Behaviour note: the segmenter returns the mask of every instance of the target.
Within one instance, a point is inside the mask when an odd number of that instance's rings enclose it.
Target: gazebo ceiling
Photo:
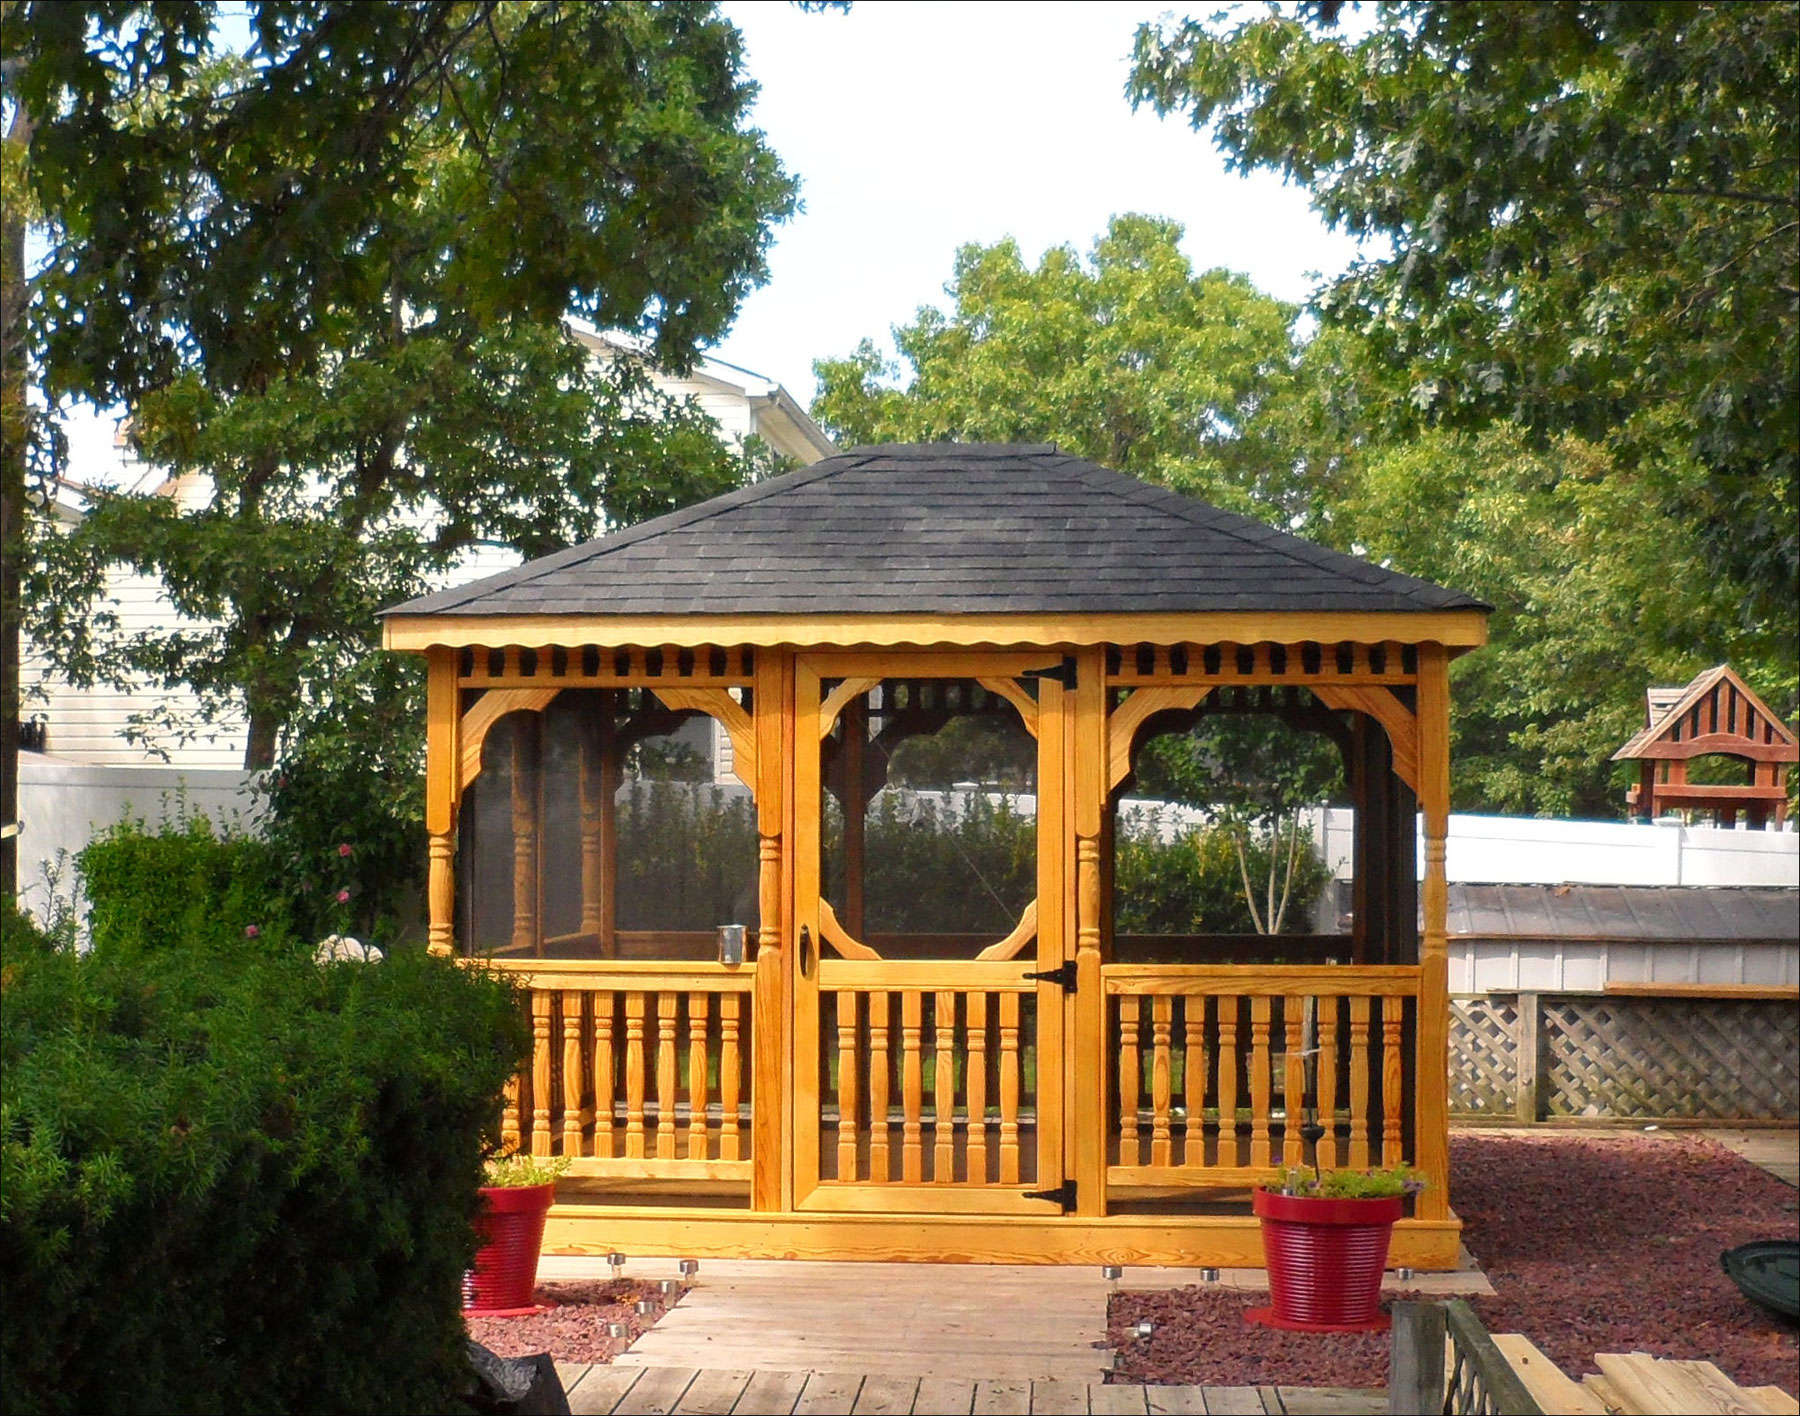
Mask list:
[[[842,620],[847,617],[1060,621],[1093,616],[1302,615],[1444,616],[1478,625],[1488,607],[1473,597],[1377,566],[1046,446],[989,444],[925,444],[864,447],[481,580],[409,601],[385,612],[396,620],[595,618],[647,619],[771,617]],[[1467,624],[1446,643],[1480,643]],[[413,640],[390,620],[389,643]]]

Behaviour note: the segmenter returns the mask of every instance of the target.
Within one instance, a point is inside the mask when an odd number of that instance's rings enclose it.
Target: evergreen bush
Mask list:
[[[528,1048],[517,996],[503,980],[406,950],[377,963],[316,964],[254,887],[262,866],[253,849],[190,826],[152,836],[120,830],[83,860],[95,909],[93,951],[58,948],[10,917],[0,933],[0,1250],[9,1308],[0,1336],[0,1401],[9,1412],[308,1410],[399,1411],[454,1409],[466,1379],[459,1283],[475,1249],[471,1228],[498,1092]]]

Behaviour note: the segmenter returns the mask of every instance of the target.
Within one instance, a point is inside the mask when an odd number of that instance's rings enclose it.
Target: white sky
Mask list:
[[[851,12],[804,13],[784,0],[727,0],[723,11],[745,34],[749,72],[762,87],[754,118],[801,187],[804,210],[776,232],[769,283],[752,294],[716,356],[780,381],[804,406],[814,394],[813,359],[846,354],[866,335],[890,350],[889,330],[925,304],[941,304],[957,246],[1013,236],[1033,264],[1050,245],[1068,243],[1085,254],[1113,214],[1132,211],[1174,218],[1186,226],[1185,250],[1198,270],[1219,266],[1246,273],[1259,287],[1285,300],[1302,301],[1321,275],[1342,271],[1356,250],[1351,239],[1329,232],[1300,192],[1263,173],[1247,178],[1228,173],[1211,143],[1180,119],[1133,112],[1122,94],[1136,26],[1167,12],[1167,5],[1125,0],[1013,0],[1007,3],[945,3],[941,0],[857,0]],[[69,425],[73,467],[91,466],[112,440],[113,420],[77,416]],[[1183,13],[1211,14],[1217,0],[1188,0]]]
[[[909,321],[920,304],[947,304],[943,292],[958,245],[1013,236],[1033,264],[1047,246],[1068,243],[1085,254],[1113,214],[1132,211],[1173,218],[1186,226],[1184,249],[1199,270],[1220,266],[1245,273],[1268,293],[1297,302],[1313,291],[1315,273],[1336,274],[1354,256],[1354,242],[1327,230],[1302,193],[1263,173],[1245,179],[1229,173],[1211,143],[1180,119],[1133,112],[1123,93],[1136,26],[1169,11],[1169,2],[930,3],[926,0],[856,0],[851,13],[806,14],[783,0],[727,0],[723,11],[745,33],[749,72],[762,87],[754,119],[801,185],[805,210],[779,230],[770,258],[771,280],[749,299],[718,357],[778,379],[804,404],[813,396],[812,359],[846,354],[866,335],[890,349],[889,327]],[[1217,0],[1188,0],[1178,13],[1211,14]]]

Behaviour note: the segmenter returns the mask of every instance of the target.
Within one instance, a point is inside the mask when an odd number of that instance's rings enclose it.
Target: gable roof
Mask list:
[[[1393,612],[1486,610],[1480,600],[1374,565],[1043,445],[927,444],[862,447],[476,582],[408,601],[385,612],[397,616],[945,614],[953,615],[1271,610]]]
[[[1730,751],[1729,739],[1740,739],[1748,744],[1780,745],[1797,750],[1785,760],[1800,758],[1800,739],[1728,665],[1721,664],[1699,674],[1683,688],[1652,687],[1646,690],[1646,725],[1612,756],[1612,761],[1637,760],[1653,745],[1683,742],[1691,747],[1693,755]]]

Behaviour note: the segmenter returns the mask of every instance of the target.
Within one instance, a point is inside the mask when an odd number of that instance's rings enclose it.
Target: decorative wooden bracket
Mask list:
[[[1194,709],[1213,691],[1211,686],[1201,685],[1137,687],[1108,718],[1108,760],[1107,793],[1116,789],[1131,772],[1131,754],[1136,733],[1149,718],[1161,711]]]
[[[818,901],[821,938],[832,945],[842,957],[851,959],[878,960],[882,957],[871,947],[852,938],[842,925],[829,901],[821,895]]]
[[[856,677],[843,680],[821,703],[818,714],[818,736],[821,741],[829,734],[839,715],[847,704],[879,684],[881,680],[875,677]]]
[[[1036,701],[1013,679],[997,677],[981,677],[976,680],[987,691],[1005,699],[1017,708],[1027,730],[1035,739],[1038,735],[1038,719],[1039,707]]]
[[[1310,691],[1328,707],[1364,712],[1381,723],[1390,741],[1395,772],[1416,794],[1420,794],[1418,719],[1390,689],[1378,686],[1337,686],[1309,685]]]
[[[716,718],[725,729],[732,743],[734,775],[754,794],[756,787],[757,749],[753,722],[750,716],[726,688],[667,687],[653,684],[651,691],[673,711],[697,710]]]
[[[1003,939],[985,948],[976,956],[979,961],[1003,961],[1015,958],[1027,943],[1037,936],[1037,901],[1034,897],[1026,906],[1013,930]]]
[[[461,731],[462,739],[458,775],[459,795],[482,771],[483,742],[490,729],[502,716],[515,711],[542,711],[562,690],[558,687],[519,689],[515,688],[486,690],[462,718]]]

